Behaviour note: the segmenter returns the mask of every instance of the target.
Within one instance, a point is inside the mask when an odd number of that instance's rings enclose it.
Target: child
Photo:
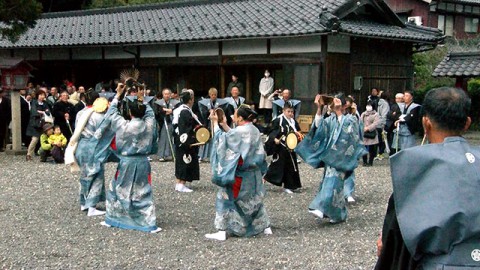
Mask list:
[[[267,181],[275,185],[284,187],[284,192],[291,194],[295,190],[301,186],[296,153],[292,150],[286,148],[285,138],[289,133],[294,132],[299,138],[300,134],[300,130],[298,122],[294,118],[294,106],[289,102],[285,102],[283,109],[283,114],[279,115],[272,123],[272,129],[265,145],[268,155],[272,155],[272,161],[264,178]]]
[[[39,148],[38,153],[40,156],[40,161],[42,162],[46,162],[47,158],[47,157],[51,155],[51,151],[53,147],[53,146],[49,141],[49,136],[53,134],[53,125],[49,123],[45,123],[42,127],[43,132],[40,137],[40,150]]]
[[[64,150],[67,143],[67,140],[65,136],[61,133],[61,128],[57,125],[55,125],[53,129],[54,130],[54,134],[50,135],[48,139],[49,142],[52,146],[51,154],[54,159],[56,163],[64,163]]]

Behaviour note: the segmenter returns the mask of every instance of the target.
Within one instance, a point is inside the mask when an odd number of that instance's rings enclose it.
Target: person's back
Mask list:
[[[427,93],[423,106],[424,116],[422,120],[426,135],[431,144],[403,150],[391,158],[391,165],[393,188],[393,194],[389,204],[382,234],[382,249],[375,269],[442,269],[446,266],[455,266],[457,270],[466,267],[470,269],[480,269],[480,258],[474,254],[473,243],[480,243],[480,197],[477,190],[480,185],[480,147],[470,146],[466,140],[459,135],[468,128],[471,121],[467,115],[470,108],[471,101],[462,90],[450,88],[439,88]]]

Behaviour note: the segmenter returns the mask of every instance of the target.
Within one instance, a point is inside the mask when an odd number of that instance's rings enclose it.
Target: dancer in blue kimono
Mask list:
[[[333,99],[332,109],[333,113],[327,118],[322,117],[322,112],[324,101],[320,95],[316,95],[315,102],[318,108],[312,128],[309,133],[299,145],[296,149],[297,153],[310,165],[316,169],[324,165],[324,171],[323,180],[316,196],[309,206],[309,212],[320,218],[329,218],[331,223],[338,223],[347,220],[347,212],[346,203],[344,197],[344,180],[350,176],[358,165],[358,159],[366,153],[366,151],[360,136],[358,121],[355,117],[349,114],[344,114],[346,103],[342,93]]]
[[[71,145],[77,145],[75,153],[75,158],[80,170],[80,207],[81,211],[88,210],[87,216],[94,216],[106,214],[106,213],[95,208],[99,202],[105,201],[105,192],[104,165],[110,153],[109,146],[114,136],[114,132],[107,132],[101,137],[97,137],[96,133],[104,121],[106,109],[108,108],[108,101],[103,98],[98,98],[99,94],[92,90],[85,93],[86,101],[86,107],[77,114],[75,126],[75,131],[69,143]],[[67,158],[69,151],[66,151],[66,163],[68,163]]]
[[[212,145],[213,149],[211,157],[212,173],[212,182],[220,187],[216,197],[216,209],[215,226],[218,232],[204,235],[208,238],[221,241],[226,240],[227,234],[236,236],[245,237],[253,236],[262,233],[271,235],[270,221],[263,203],[265,192],[262,176],[267,170],[266,157],[259,131],[251,122],[257,114],[247,106],[243,104],[237,111],[234,116],[237,127],[230,130],[225,118],[219,124],[217,115],[212,111],[209,118],[214,121],[215,133]]]
[[[119,100],[126,88],[121,82],[117,88],[117,94],[105,116],[110,122],[106,128],[115,131],[115,140],[111,145],[120,160],[114,177],[110,183],[107,193],[106,218],[102,225],[109,227],[111,226],[126,229],[130,229],[154,233],[158,232],[162,229],[157,227],[151,182],[151,167],[147,158],[149,154],[156,153],[157,128],[154,113],[149,104],[143,104],[142,85],[134,85],[139,88],[137,99],[129,102],[129,113],[132,120],[125,120],[120,114],[118,108]]]

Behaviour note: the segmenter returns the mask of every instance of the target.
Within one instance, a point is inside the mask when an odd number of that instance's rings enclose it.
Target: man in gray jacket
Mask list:
[[[389,106],[387,94],[382,91],[380,91],[380,93],[378,103],[377,113],[379,114],[380,120],[380,121],[377,127],[377,132],[379,140],[378,154],[376,158],[374,159],[379,160],[383,160],[384,156],[385,148],[385,143],[384,139],[382,135],[384,131],[387,119],[387,116],[390,110],[390,106]]]

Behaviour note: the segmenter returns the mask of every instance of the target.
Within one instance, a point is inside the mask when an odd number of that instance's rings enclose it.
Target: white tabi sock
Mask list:
[[[354,203],[355,201],[355,200],[352,196],[348,196],[347,201],[349,203]]]
[[[104,215],[105,213],[105,211],[101,211],[93,207],[89,207],[88,210],[87,216],[97,216]]]
[[[103,221],[99,224],[106,227],[112,227],[112,226],[108,224],[104,221]]]
[[[86,207],[83,205],[82,204],[80,208],[82,212],[83,211],[84,211],[88,209],[88,207]]]
[[[159,227],[156,229],[149,232],[153,234],[155,233],[157,233],[163,230]]]
[[[289,194],[293,194],[294,192],[290,189],[285,188],[284,191],[285,193]]]
[[[273,233],[270,227],[269,227],[265,229],[264,230],[264,234],[267,235],[272,235]]]
[[[189,188],[184,185],[183,184],[181,191],[181,192],[185,192],[190,193],[188,192],[193,192],[193,190]]]
[[[323,212],[322,212],[319,210],[309,210],[308,212],[318,217],[318,218],[322,218],[324,217]]]
[[[225,241],[226,239],[226,231],[218,231],[218,232],[210,234],[205,234],[205,236],[206,238],[221,241]]]

